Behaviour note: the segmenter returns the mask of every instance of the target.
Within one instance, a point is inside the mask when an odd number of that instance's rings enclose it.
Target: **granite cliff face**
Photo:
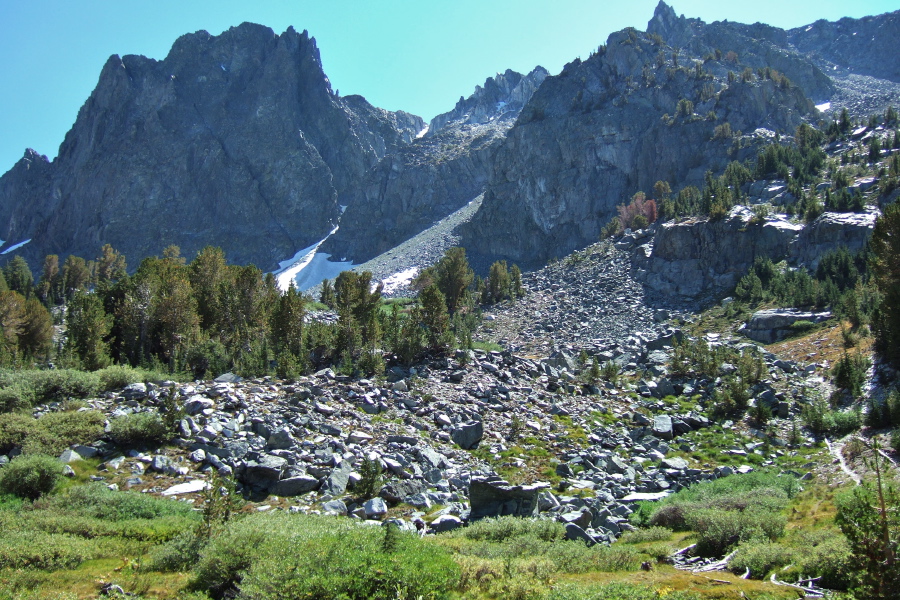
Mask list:
[[[437,116],[432,120],[426,133],[412,143],[386,156],[364,176],[359,186],[348,195],[339,231],[322,246],[322,251],[361,263],[398,245],[464,205],[483,192],[489,178],[495,153],[524,105],[549,74],[541,67],[537,67],[526,76],[509,70],[485,81],[469,98],[460,100],[452,111]]]
[[[484,124],[498,121],[515,120],[521,110],[544,80],[549,74],[546,70],[539,66],[526,75],[509,70],[486,80],[484,86],[476,86],[475,92],[468,98],[460,98],[453,110],[436,116],[431,121],[426,135],[432,136],[440,132],[452,123],[463,124]]]
[[[21,249],[33,266],[47,253],[95,256],[102,243],[110,243],[135,263],[144,256],[158,254],[167,244],[177,244],[189,258],[207,244],[223,246],[230,260],[272,268],[283,258],[325,236],[337,222],[341,199],[382,156],[409,142],[424,125],[421,118],[378,110],[359,98],[340,99],[330,89],[314,39],[290,29],[280,36],[267,28],[246,23],[214,37],[203,31],[181,37],[162,62],[139,56],[111,57],[101,72],[98,85],[83,107],[52,164],[30,152],[0,180],[0,237],[12,243],[30,238],[32,242]]]
[[[705,171],[719,172],[731,161],[751,156],[761,136],[746,134],[737,145],[737,131],[752,132],[760,128],[789,133],[816,109],[800,88],[780,80],[728,78],[728,72],[745,68],[741,62],[734,64],[681,51],[675,63],[673,48],[657,35],[644,34],[631,29],[612,34],[607,43],[588,59],[568,64],[559,76],[549,77],[529,101],[498,151],[483,206],[463,234],[464,245],[482,255],[507,258],[526,265],[565,255],[596,240],[602,227],[615,215],[616,207],[640,190],[651,191],[655,182],[663,179],[679,187],[701,184]],[[728,122],[733,134],[717,135],[715,128]]]
[[[460,230],[462,243],[479,263],[505,257],[529,268],[594,242],[619,205],[663,179],[675,189],[702,184],[706,171],[719,174],[731,160],[746,160],[777,134],[790,135],[800,123],[820,120],[815,102],[854,108],[857,115],[900,99],[900,69],[887,51],[900,32],[900,12],[864,19],[823,22],[788,31],[761,24],[711,23],[685,18],[661,1],[643,34],[632,28],[615,33],[589,59],[572,61],[556,77],[539,67],[526,75],[508,71],[494,76],[427,125],[418,116],[375,108],[360,96],[340,97],[331,90],[313,37],[290,29],[278,36],[269,28],[245,23],[214,37],[203,31],[181,37],[163,61],[137,56],[111,57],[53,162],[29,150],[0,180],[0,236],[7,246],[31,239],[18,250],[35,268],[48,253],[93,257],[106,242],[126,255],[132,265],[174,243],[189,258],[207,244],[222,246],[230,261],[274,269],[278,262],[321,240],[340,223],[320,250],[360,263],[402,243],[484,192],[484,200],[474,219]]]
[[[822,67],[857,73],[900,83],[900,65],[895,56],[897,41],[900,36],[900,10],[882,15],[866,17],[859,19],[843,18],[836,22],[819,20],[807,26],[786,31],[787,40],[812,60],[818,62]]]

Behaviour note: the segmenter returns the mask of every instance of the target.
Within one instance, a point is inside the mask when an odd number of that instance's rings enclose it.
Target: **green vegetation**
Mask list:
[[[897,557],[900,550],[900,516],[897,509],[900,504],[900,494],[893,483],[883,481],[880,465],[880,459],[876,451],[874,458],[874,465],[877,478],[874,484],[869,482],[839,496],[837,500],[837,515],[835,521],[847,538],[854,563],[862,567],[855,572],[855,589],[864,597],[875,600],[895,598],[900,594],[900,562]]]
[[[158,414],[154,412],[148,413],[137,413],[120,416],[110,420],[108,436],[118,445],[124,447],[154,447],[159,445],[169,437],[169,429]]]
[[[53,490],[63,475],[63,465],[53,457],[39,454],[18,456],[0,471],[0,493],[9,494],[22,498],[33,500]]]
[[[881,296],[881,303],[874,319],[874,328],[876,348],[879,354],[895,367],[900,366],[900,204],[895,202],[885,207],[883,214],[876,222],[870,242],[872,253],[871,267],[875,284]]]
[[[42,454],[57,456],[73,444],[91,442],[101,437],[104,432],[105,417],[97,411],[52,412],[36,419],[26,414],[18,413],[0,413],[0,452],[4,453],[18,446],[25,455]]]
[[[192,586],[218,597],[235,586],[245,598],[294,598],[309,597],[326,599],[413,598],[420,596],[445,597],[456,582],[459,570],[448,552],[433,544],[428,544],[413,534],[393,532],[394,540],[386,552],[384,542],[389,528],[362,527],[349,520],[274,513],[249,516],[231,525],[209,544],[196,568]]]

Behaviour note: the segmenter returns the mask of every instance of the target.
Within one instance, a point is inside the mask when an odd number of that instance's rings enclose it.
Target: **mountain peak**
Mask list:
[[[538,66],[525,76],[510,69],[486,79],[483,85],[476,87],[474,93],[467,98],[460,98],[453,110],[436,116],[429,125],[429,135],[433,135],[453,121],[468,124],[487,123],[496,120],[506,120],[513,121],[535,91],[549,74],[543,67]]]

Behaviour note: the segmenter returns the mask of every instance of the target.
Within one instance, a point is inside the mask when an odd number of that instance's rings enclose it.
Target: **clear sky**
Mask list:
[[[215,35],[246,20],[263,24],[280,33],[292,24],[298,31],[307,29],[317,40],[326,74],[341,95],[362,94],[374,105],[391,110],[403,109],[427,119],[452,108],[459,96],[468,96],[484,79],[508,68],[525,73],[539,63],[554,74],[575,57],[586,57],[612,33],[629,25],[644,31],[658,0],[508,0],[140,0],[0,0],[0,174],[11,168],[28,146],[52,158],[97,81],[102,66],[110,55],[140,54],[162,60],[178,35],[203,29]],[[706,20],[760,21],[788,29],[824,18],[859,17],[900,9],[900,0],[757,0],[737,2],[718,0],[673,0],[669,2],[679,14]]]

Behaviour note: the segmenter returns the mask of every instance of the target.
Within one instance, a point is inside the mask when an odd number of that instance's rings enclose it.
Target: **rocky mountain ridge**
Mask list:
[[[575,60],[553,77],[540,67],[525,75],[509,71],[496,75],[426,126],[421,117],[374,108],[360,96],[340,97],[331,90],[313,38],[290,29],[279,36],[266,27],[244,24],[215,37],[203,32],[182,36],[162,62],[136,56],[112,57],[53,163],[30,151],[0,179],[0,236],[10,245],[31,240],[16,250],[35,268],[47,253],[95,257],[100,244],[109,243],[128,257],[131,265],[173,243],[189,258],[206,244],[221,245],[232,262],[253,262],[267,270],[340,227],[320,250],[359,264],[406,241],[484,192],[484,201],[475,218],[460,230],[461,241],[480,265],[502,257],[531,268],[593,242],[620,203],[659,180],[669,181],[674,189],[702,183],[706,171],[719,172],[731,161],[749,158],[776,133],[790,134],[800,122],[817,122],[822,116],[812,104],[823,102],[862,111],[900,99],[896,75],[878,59],[896,26],[897,13],[831,24],[820,22],[788,32],[762,24],[710,23],[679,16],[661,1],[643,34],[632,28],[615,33],[588,60]]]
[[[35,265],[48,253],[95,256],[100,245],[108,242],[134,260],[159,253],[166,244],[177,244],[188,257],[206,245],[223,244],[232,260],[270,267],[299,249],[323,238],[337,224],[341,200],[368,169],[387,153],[410,142],[425,125],[419,117],[375,109],[360,97],[340,98],[331,91],[314,39],[290,29],[279,36],[266,27],[246,23],[213,37],[204,31],[180,37],[162,62],[139,56],[111,57],[53,163],[30,152],[0,181],[2,238],[11,241],[32,240],[21,251]]]

